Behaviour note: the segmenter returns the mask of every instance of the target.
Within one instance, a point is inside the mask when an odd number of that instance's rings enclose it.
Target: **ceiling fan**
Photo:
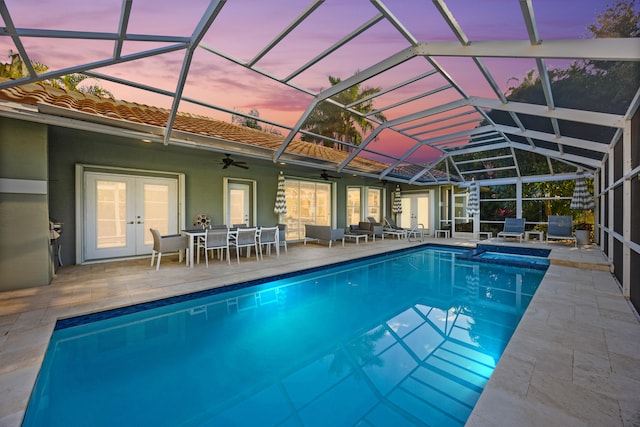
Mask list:
[[[248,169],[248,166],[246,166],[246,162],[242,161],[236,161],[230,158],[230,154],[225,154],[226,157],[222,159],[223,169],[225,169],[229,167],[230,166],[234,166],[245,169]]]
[[[341,177],[337,176],[332,176],[327,173],[326,170],[322,170],[322,172],[320,175],[320,177],[326,181],[327,181],[330,179],[341,179]]]

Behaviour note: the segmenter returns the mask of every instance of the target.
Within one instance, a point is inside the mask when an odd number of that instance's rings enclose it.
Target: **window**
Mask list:
[[[287,213],[285,216],[285,222],[287,225],[287,240],[299,240],[304,238],[305,232],[304,224],[332,225],[331,211],[332,212],[331,200],[332,202],[331,184],[309,181],[298,180],[287,178],[285,181],[285,188],[287,203]]]
[[[378,222],[382,222],[382,218],[384,195],[384,189],[372,187],[354,187],[347,187],[347,215],[346,213],[347,224],[356,224],[360,221],[366,220],[367,217],[371,216]]]
[[[362,189],[359,187],[347,187],[347,214],[346,216],[347,220],[347,224],[356,224],[360,221],[362,209],[361,208]]]
[[[367,198],[366,217],[373,217],[378,223],[382,222],[382,189],[378,188],[367,188]]]

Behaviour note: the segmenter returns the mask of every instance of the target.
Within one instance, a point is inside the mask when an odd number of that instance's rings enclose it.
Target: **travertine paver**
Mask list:
[[[576,426],[638,426],[640,419],[640,383],[637,379],[640,372],[640,323],[611,275],[600,271],[583,270],[554,265],[548,271],[522,320],[468,422],[467,426],[498,426],[502,425],[535,426],[551,425]]]

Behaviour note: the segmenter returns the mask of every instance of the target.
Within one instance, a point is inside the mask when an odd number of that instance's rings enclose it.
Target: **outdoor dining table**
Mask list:
[[[194,243],[196,238],[205,236],[208,230],[209,229],[197,228],[190,229],[185,229],[181,232],[189,237],[189,255],[187,259],[190,268],[193,268],[194,264]],[[229,228],[229,235],[230,239],[235,239],[237,232],[237,228]],[[258,235],[260,232],[260,227],[257,227]]]
[[[200,228],[195,228],[193,229],[188,229],[182,230],[182,233],[187,235],[189,238],[189,255],[187,259],[190,268],[193,268],[194,264],[194,243],[195,239],[201,236],[205,236],[208,229]]]

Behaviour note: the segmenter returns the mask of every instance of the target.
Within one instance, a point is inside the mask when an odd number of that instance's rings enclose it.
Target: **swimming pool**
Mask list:
[[[464,425],[542,277],[545,271],[458,259],[459,251],[427,247],[282,277],[265,283],[249,283],[59,322],[52,338],[26,412],[23,426],[96,426],[131,425],[178,426],[324,426],[361,425],[384,426]]]

